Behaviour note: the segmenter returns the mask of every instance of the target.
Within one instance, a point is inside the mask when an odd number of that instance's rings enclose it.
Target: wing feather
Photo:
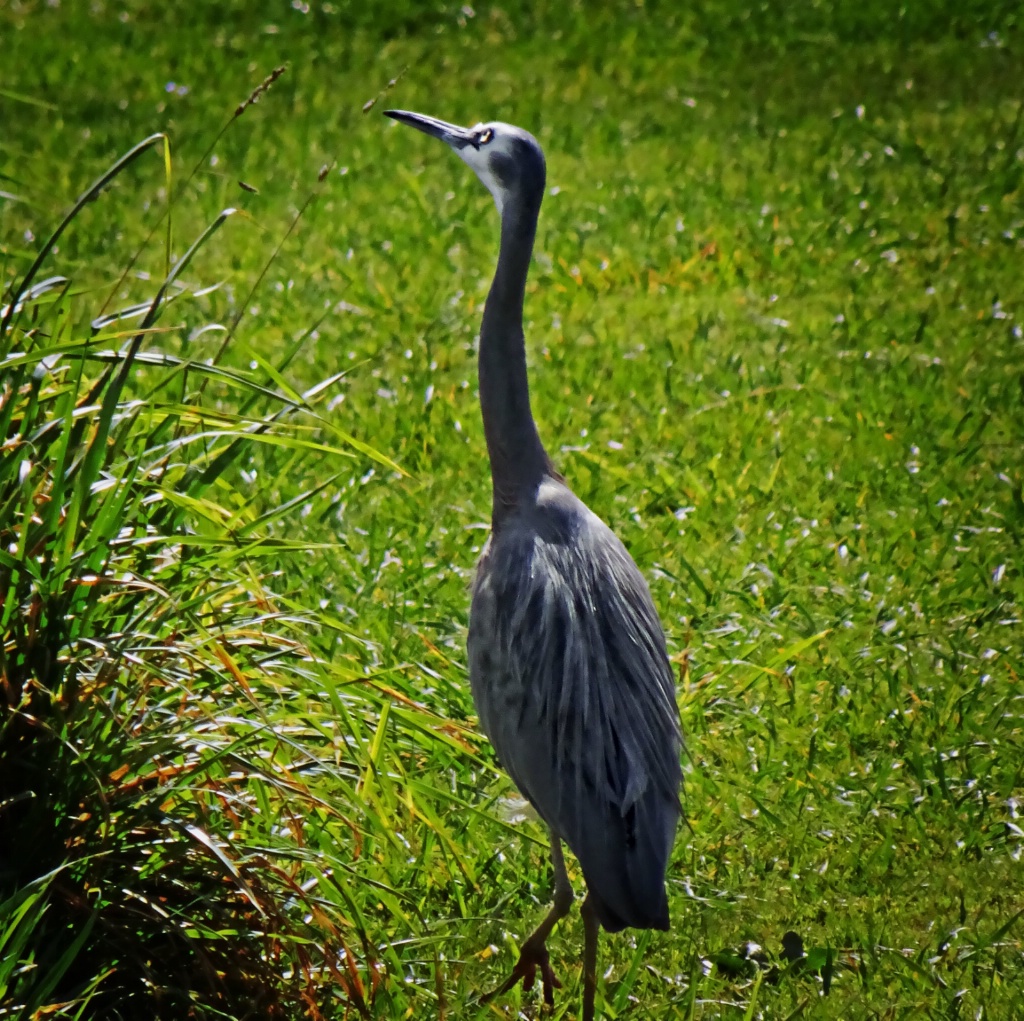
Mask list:
[[[525,523],[492,537],[478,567],[471,614],[469,647],[471,684],[481,723],[515,784],[579,859],[604,927],[668,927],[664,875],[679,815],[681,737],[673,678],[661,625],[643,575],[612,531],[564,488],[559,491]]]

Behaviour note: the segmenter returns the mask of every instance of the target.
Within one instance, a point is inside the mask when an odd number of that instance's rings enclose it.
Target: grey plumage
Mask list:
[[[481,557],[473,590],[469,640],[470,678],[481,725],[515,784],[579,860],[601,924],[612,932],[627,926],[668,929],[669,919],[663,878],[678,819],[679,741],[673,682],[661,628],[644,579],[620,542],[605,524],[555,478],[545,478],[538,487],[535,500],[506,517],[492,535]]]
[[[520,961],[500,993],[541,968],[547,1002],[555,981],[544,944],[555,923],[568,911],[572,896],[558,842],[563,840],[578,858],[587,884],[584,1019],[593,1017],[598,922],[612,932],[626,927],[669,928],[665,873],[679,817],[681,736],[672,675],[661,625],[645,580],[621,542],[566,486],[540,441],[530,407],[522,316],[526,280],[545,183],[544,155],[532,134],[498,122],[465,129],[418,114],[390,110],[387,115],[445,141],[469,164],[492,193],[502,218],[498,264],[484,310],[479,353],[480,399],[493,483],[492,532],[479,561],[473,589],[468,645],[471,687],[481,723],[505,769],[551,830],[556,891],[554,908],[523,946]]]

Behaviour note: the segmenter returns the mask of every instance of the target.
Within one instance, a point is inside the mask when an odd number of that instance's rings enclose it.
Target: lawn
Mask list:
[[[475,1002],[503,977],[551,896],[547,844],[477,731],[464,662],[468,583],[490,519],[490,481],[476,395],[475,341],[496,251],[497,219],[491,197],[445,147],[379,116],[390,105],[465,123],[497,119],[528,127],[545,147],[549,178],[525,308],[532,397],[543,440],[578,495],[615,528],[648,578],[667,630],[687,742],[685,812],[668,878],[673,930],[602,937],[599,1007],[607,1018],[1024,1018],[1024,559],[1024,148],[1020,16],[1014,3],[833,4],[650,3],[509,5],[191,4],[21,1],[0,6],[0,282],[10,298],[63,216],[134,144],[162,132],[77,212],[34,278],[66,277],[22,298],[0,329],[0,602],[3,630],[0,810],[0,1017],[318,1017],[478,1019],[541,1015],[537,992]],[[549,944],[563,983],[553,1017],[578,1015],[582,927],[575,912]]]

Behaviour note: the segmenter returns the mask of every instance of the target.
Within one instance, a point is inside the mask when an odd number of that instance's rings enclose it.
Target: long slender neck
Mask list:
[[[502,215],[500,251],[495,275],[485,306],[480,338],[478,371],[481,409],[492,474],[493,494],[492,514],[494,527],[524,499],[533,493],[545,474],[557,475],[539,437],[530,406],[523,324],[523,304],[526,280],[535,237],[540,201],[538,196],[536,203],[506,203]]]

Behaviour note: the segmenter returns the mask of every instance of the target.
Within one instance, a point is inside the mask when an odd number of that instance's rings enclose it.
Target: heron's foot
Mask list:
[[[525,992],[529,992],[534,986],[538,971],[541,978],[544,1001],[547,1006],[554,1006],[554,989],[563,987],[550,965],[549,955],[544,941],[530,936],[521,947],[519,959],[511,974],[500,986],[483,996],[480,1002],[485,1003],[509,991],[521,981]]]

